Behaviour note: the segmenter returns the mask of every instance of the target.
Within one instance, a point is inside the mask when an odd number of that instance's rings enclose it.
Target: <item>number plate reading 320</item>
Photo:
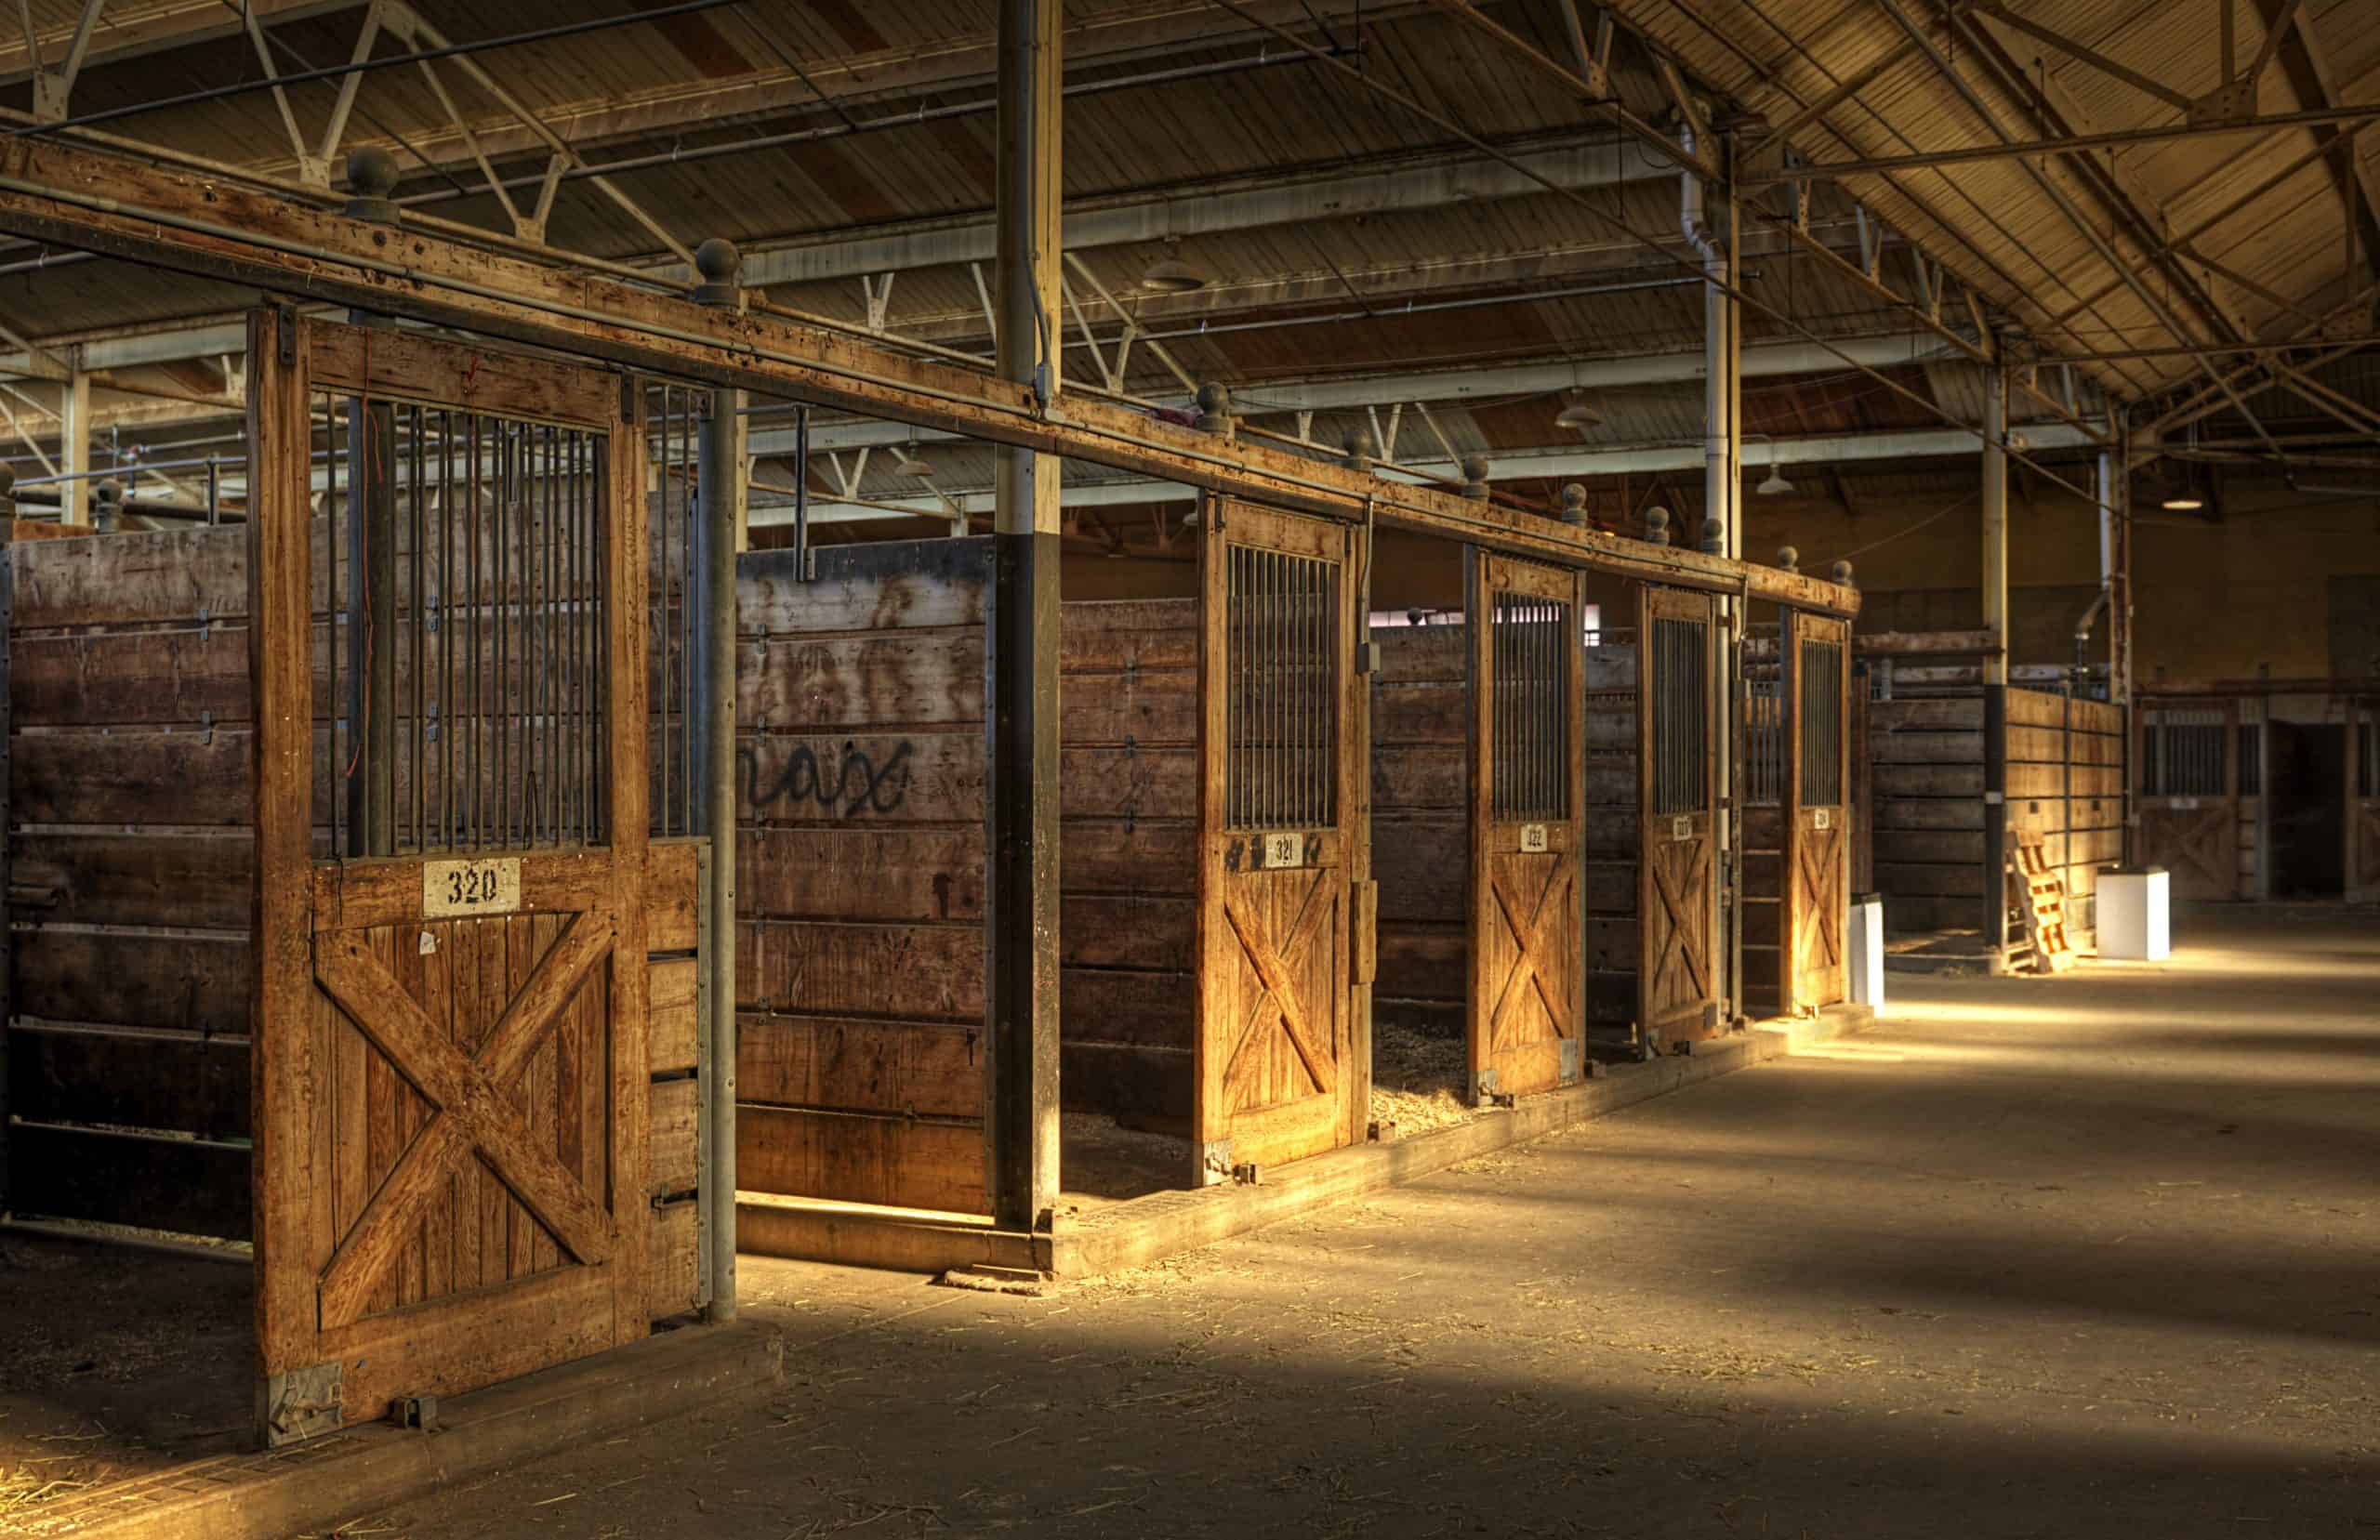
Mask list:
[[[521,907],[521,864],[518,857],[480,861],[442,861],[427,862],[423,869],[423,911],[426,917],[505,914]]]

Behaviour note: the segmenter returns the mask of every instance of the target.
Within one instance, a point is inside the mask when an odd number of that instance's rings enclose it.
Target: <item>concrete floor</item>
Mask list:
[[[2334,907],[2200,913],[2180,923],[2188,947],[2170,966],[2101,965],[2060,980],[1894,977],[1899,996],[1871,1033],[1673,1096],[1368,1202],[1051,1298],[987,1297],[900,1277],[748,1260],[747,1296],[788,1338],[783,1393],[512,1471],[343,1531],[357,1537],[782,1537],[829,1534],[1272,1535],[2364,1536],[2380,1535],[2380,915]]]

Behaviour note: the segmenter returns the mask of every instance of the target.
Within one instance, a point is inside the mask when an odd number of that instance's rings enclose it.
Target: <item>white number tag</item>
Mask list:
[[[1262,862],[1265,869],[1300,867],[1303,865],[1305,857],[1305,840],[1302,833],[1267,833],[1263,837]]]
[[[1831,809],[1821,808],[1814,809],[1813,826],[1817,832],[1826,832],[1831,829]]]
[[[1549,848],[1547,825],[1540,823],[1527,823],[1521,826],[1519,849],[1524,853],[1545,853]]]
[[[1694,836],[1693,821],[1690,815],[1676,815],[1673,821],[1673,840],[1685,841]]]
[[[427,862],[423,868],[423,911],[426,917],[505,914],[520,909],[521,902],[521,870],[518,857],[476,861],[441,861]]]

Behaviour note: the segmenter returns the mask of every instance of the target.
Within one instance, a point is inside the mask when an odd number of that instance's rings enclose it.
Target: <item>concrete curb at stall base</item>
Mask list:
[[[119,1540],[287,1540],[476,1479],[490,1471],[731,1401],[762,1394],[783,1377],[784,1336],[765,1322],[742,1322],[668,1331],[626,1347],[441,1402],[439,1425],[428,1433],[372,1423],[276,1452],[227,1455],[105,1486],[43,1508],[11,1533]]]
[[[1614,1067],[1600,1076],[1418,1137],[1342,1149],[1263,1173],[1262,1183],[1160,1191],[1063,1221],[1053,1233],[1010,1232],[978,1221],[741,1195],[738,1207],[739,1247],[743,1252],[914,1271],[986,1270],[995,1275],[1036,1274],[1065,1282],[1136,1267],[1402,1183],[1676,1090],[1781,1057],[1793,1049],[1862,1030],[1874,1020],[1871,1007],[1843,1004],[1808,1017],[1762,1021],[1745,1033],[1699,1043],[1689,1054]]]

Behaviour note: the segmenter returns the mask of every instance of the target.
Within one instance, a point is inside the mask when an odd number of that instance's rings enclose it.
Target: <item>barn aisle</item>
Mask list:
[[[748,1260],[747,1308],[784,1323],[787,1378],[775,1397],[523,1468],[354,1527],[424,1540],[546,1535],[1079,1534],[2187,1535],[2370,1534],[2380,1512],[2380,1198],[2379,924],[2371,911],[2278,907],[2188,914],[2173,964],[2097,966],[2059,980],[1894,977],[1903,993],[1872,1033],[1671,1097],[1364,1204],[1045,1299],[960,1294],[904,1277]]]

